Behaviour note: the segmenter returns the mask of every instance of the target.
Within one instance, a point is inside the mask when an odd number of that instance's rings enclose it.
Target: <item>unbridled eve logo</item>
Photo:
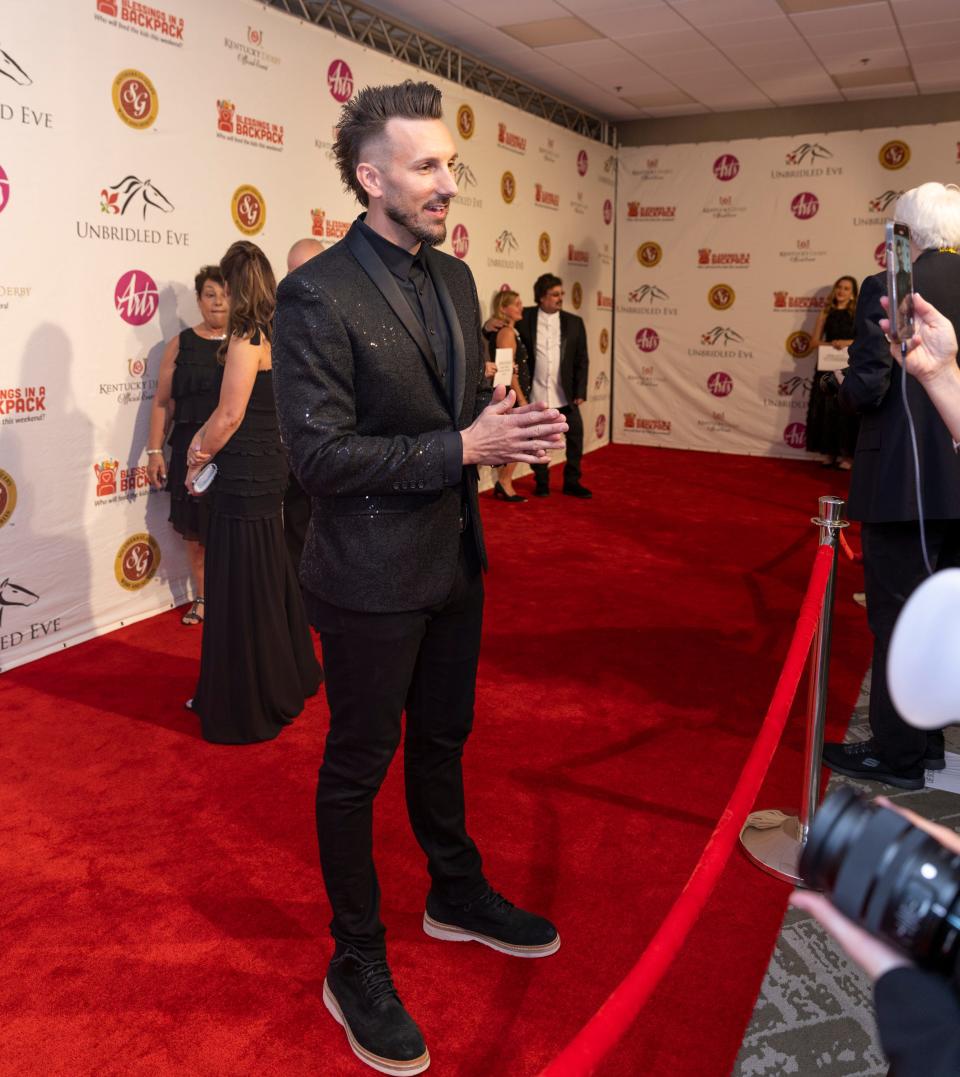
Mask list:
[[[508,253],[518,249],[518,243],[516,238],[512,232],[504,230],[495,238],[495,250],[499,253]]]
[[[330,93],[338,103],[344,103],[352,96],[354,88],[354,81],[351,69],[346,62],[338,59],[333,61],[329,66],[327,73],[327,82]]]
[[[806,161],[811,162],[821,159],[829,159],[834,156],[827,148],[818,143],[803,142],[785,155],[785,164],[800,165]]]
[[[707,387],[709,392],[716,397],[725,397],[732,393],[734,385],[733,380],[729,374],[723,371],[716,371],[709,376],[707,380]]]
[[[0,168],[0,213],[4,210],[9,201],[10,187],[9,179],[1,165]]]
[[[137,326],[145,324],[156,314],[159,303],[159,293],[156,283],[148,274],[141,270],[130,270],[122,275],[116,285],[114,298],[115,306],[122,319],[129,324]]]
[[[812,192],[802,192],[793,198],[790,207],[792,213],[797,219],[804,220],[810,219],[816,215],[819,210],[820,206],[818,198]]]
[[[16,61],[15,59],[2,49],[0,49],[0,75],[10,79],[17,85],[23,86],[31,85],[33,80],[30,77]]]
[[[635,339],[636,346],[641,351],[645,353],[650,353],[654,351],[658,348],[660,341],[659,336],[655,330],[649,327],[645,327],[637,332]]]
[[[100,190],[101,212],[112,215],[124,215],[131,204],[135,209],[142,209],[142,217],[146,219],[148,208],[154,208],[165,214],[171,212],[175,207],[149,179],[142,180],[131,174],[122,178],[119,182]]]
[[[460,222],[452,230],[451,240],[452,248],[456,257],[462,259],[466,257],[469,249],[469,236],[467,228]]]
[[[729,154],[724,154],[717,158],[713,164],[713,173],[717,180],[724,182],[734,179],[738,174],[740,170],[740,163],[736,156]]]
[[[140,130],[150,127],[157,118],[159,103],[157,92],[150,79],[140,71],[133,69],[125,69],[114,78],[112,89],[112,98],[115,110],[122,121],[131,127]]]
[[[868,204],[870,211],[877,213],[882,213],[886,211],[892,203],[896,201],[903,193],[903,191],[897,191],[888,189],[878,196],[870,200]]]

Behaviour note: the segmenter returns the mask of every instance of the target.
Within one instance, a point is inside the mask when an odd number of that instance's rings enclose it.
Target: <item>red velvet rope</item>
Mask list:
[[[759,791],[781,737],[804,669],[825,597],[833,559],[832,547],[819,546],[787,656],[760,730],[732,794],[685,887],[631,971],[566,1048],[541,1073],[541,1077],[589,1077],[610,1050],[619,1042],[674,960],[723,871]]]
[[[862,554],[856,553],[850,545],[845,536],[842,530],[839,533],[840,545],[843,551],[851,561],[861,563],[863,559]]]

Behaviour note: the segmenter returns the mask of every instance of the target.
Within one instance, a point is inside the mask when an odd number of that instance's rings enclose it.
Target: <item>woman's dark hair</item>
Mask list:
[[[205,283],[209,280],[222,287],[225,283],[219,265],[203,265],[196,275],[194,283],[196,295],[198,299],[201,297],[202,291]]]
[[[273,318],[276,304],[276,280],[268,259],[257,245],[249,241],[236,241],[221,259],[220,268],[224,282],[229,291],[229,313],[226,336],[217,356],[223,363],[230,340],[234,337],[249,339],[259,330],[268,341],[272,339]]]
[[[563,283],[562,279],[551,273],[544,273],[534,282],[534,298],[538,304],[545,294],[553,288]]]
[[[337,128],[337,136],[333,148],[341,178],[345,188],[353,193],[364,207],[368,206],[368,195],[356,178],[356,169],[371,142],[382,136],[388,120],[395,118],[418,119],[441,119],[441,90],[427,82],[414,82],[409,79],[398,85],[365,87],[343,106]]]
[[[832,286],[830,297],[830,305],[832,308],[835,304],[835,295],[837,287],[842,281],[849,281],[851,284],[852,293],[850,301],[846,308],[851,315],[855,315],[859,290],[857,281],[853,276],[845,275],[837,279]]]

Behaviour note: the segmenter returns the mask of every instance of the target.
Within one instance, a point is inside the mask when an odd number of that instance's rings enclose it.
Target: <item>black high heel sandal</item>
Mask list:
[[[494,498],[497,499],[515,503],[525,502],[528,499],[518,494],[509,495],[498,480],[493,489]]]

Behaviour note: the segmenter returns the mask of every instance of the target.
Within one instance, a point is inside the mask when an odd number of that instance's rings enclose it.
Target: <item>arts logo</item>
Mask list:
[[[538,256],[542,262],[547,262],[550,258],[552,246],[549,233],[543,231],[538,238]]]
[[[567,259],[568,264],[583,265],[589,265],[590,260],[590,256],[588,251],[576,248],[572,243],[568,245]]]
[[[344,237],[350,229],[352,222],[328,218],[324,209],[310,209],[311,221],[311,234],[315,236],[334,240],[338,240]]]
[[[641,304],[648,301],[652,304],[660,301],[669,299],[669,294],[664,290],[655,285],[650,284],[646,284],[630,292],[628,297],[631,302]]]
[[[573,283],[571,290],[571,299],[574,309],[579,310],[581,306],[583,297],[582,287],[579,281]]]
[[[676,206],[672,205],[666,206],[660,206],[644,205],[637,201],[628,201],[627,206],[627,220],[673,220],[676,215]]]
[[[749,252],[716,252],[709,248],[700,248],[698,252],[698,267],[729,267],[744,268],[749,267],[751,256]]]
[[[651,353],[659,347],[660,340],[659,336],[655,330],[649,327],[645,327],[637,332],[635,339],[635,344],[640,351],[646,353]]]
[[[806,446],[806,424],[798,422],[793,422],[787,425],[783,433],[783,439],[788,446],[795,449],[804,449]]]
[[[158,94],[150,79],[143,73],[134,69],[125,69],[115,77],[112,87],[112,98],[114,107],[120,119],[130,127],[140,130],[150,127],[156,119],[159,107]]]
[[[332,97],[339,103],[344,103],[352,96],[354,88],[354,80],[352,72],[348,64],[344,60],[336,59],[329,66],[327,72],[327,84]]]
[[[16,85],[23,86],[31,85],[33,80],[30,77],[9,53],[0,48],[0,76],[8,78],[13,81]]]
[[[874,251],[874,260],[881,269],[886,269],[887,261],[887,252],[885,242],[881,242],[876,247]]]
[[[712,167],[715,178],[720,181],[725,182],[732,180],[737,176],[740,170],[740,162],[736,156],[729,154],[723,154],[715,160]]]
[[[719,345],[724,346],[744,343],[744,339],[740,334],[730,327],[722,326],[715,326],[706,333],[701,335],[701,343],[706,346],[714,347]]]
[[[795,358],[803,358],[810,354],[811,350],[812,338],[807,332],[801,330],[791,333],[786,340],[785,345],[786,351]]]
[[[580,176],[585,176],[588,170],[589,161],[587,152],[584,150],[580,150],[577,156],[577,171]]]
[[[221,132],[233,134],[235,130],[234,117],[236,109],[236,105],[231,101],[224,99],[217,100],[218,118],[217,129]]]
[[[500,147],[517,153],[524,154],[526,150],[527,138],[509,130],[506,124],[502,123],[498,123],[498,128],[497,143]]]
[[[707,387],[709,392],[716,397],[726,397],[732,393],[734,386],[733,380],[729,374],[723,371],[715,371],[707,378]]]
[[[257,234],[263,229],[266,219],[266,206],[264,198],[257,188],[251,185],[241,185],[234,193],[231,200],[231,211],[234,222],[238,229],[245,235],[251,236]]]
[[[8,177],[2,166],[0,166],[0,213],[4,210],[9,202],[10,190],[10,185]]]
[[[804,220],[812,219],[819,210],[820,204],[818,199],[812,192],[802,192],[793,198],[790,207],[792,213],[797,219]]]
[[[605,355],[609,346],[609,332],[607,328],[601,330],[599,341],[600,352]]]
[[[875,198],[869,200],[869,210],[874,213],[885,213],[892,203],[894,203],[903,193],[903,191],[897,191],[888,189]]]
[[[149,275],[141,270],[129,270],[120,277],[116,285],[114,298],[115,306],[122,319],[129,324],[136,326],[145,324],[156,314],[159,303],[159,293],[157,285]]]
[[[662,248],[659,244],[653,241],[646,241],[637,248],[636,257],[639,263],[647,268],[651,268],[657,265],[661,261],[663,253]]]
[[[606,430],[606,424],[607,422],[605,414],[602,414],[597,417],[595,424],[595,431],[597,439],[601,439],[604,437]]]
[[[898,170],[906,166],[910,159],[911,153],[909,145],[902,140],[892,140],[885,143],[879,151],[878,158],[881,165],[887,170]]]
[[[612,222],[613,216],[613,208],[611,199],[606,199],[603,204],[603,219],[605,224],[609,226]]]
[[[12,518],[17,503],[17,488],[13,477],[0,467],[0,529]]]
[[[726,310],[733,306],[736,296],[735,291],[728,284],[717,284],[710,288],[707,294],[707,298],[711,307],[717,310]]]
[[[115,577],[120,586],[129,591],[137,591],[143,588],[155,575],[161,560],[160,546],[150,533],[138,533],[127,538],[119,548],[114,564]]]
[[[12,582],[8,576],[0,584],[0,625],[2,625],[3,614],[7,607],[29,607],[35,604],[40,596],[22,585]]]
[[[558,193],[547,191],[540,182],[535,183],[535,203],[540,207],[556,210],[560,209],[560,197]]]
[[[115,184],[100,190],[100,212],[110,215],[125,215],[132,204],[134,213],[140,209],[143,220],[147,218],[148,209],[155,209],[162,213],[169,213],[175,208],[162,192],[154,185],[150,179],[142,180],[130,173]]]
[[[466,257],[469,249],[469,236],[467,228],[460,222],[452,230],[451,240],[452,248],[456,257],[462,259]]]
[[[457,113],[456,124],[458,132],[463,139],[467,140],[471,138],[475,132],[476,125],[474,113],[470,105],[465,103],[460,106]]]
[[[512,232],[505,230],[499,234],[495,240],[495,250],[499,253],[508,253],[518,249],[518,243],[516,238]]]
[[[506,171],[501,175],[500,188],[501,196],[504,202],[509,204],[514,201],[516,193],[516,181],[514,176],[511,171]]]
[[[800,165],[804,163],[824,159],[831,159],[834,155],[825,147],[818,143],[803,142],[785,155],[785,163],[789,165]]]
[[[452,169],[455,180],[459,188],[465,188],[474,187],[478,185],[476,177],[471,168],[465,161],[458,159]]]
[[[117,493],[119,469],[119,461],[106,458],[102,462],[94,463],[93,468],[96,478],[96,494],[98,498],[110,496]]]

